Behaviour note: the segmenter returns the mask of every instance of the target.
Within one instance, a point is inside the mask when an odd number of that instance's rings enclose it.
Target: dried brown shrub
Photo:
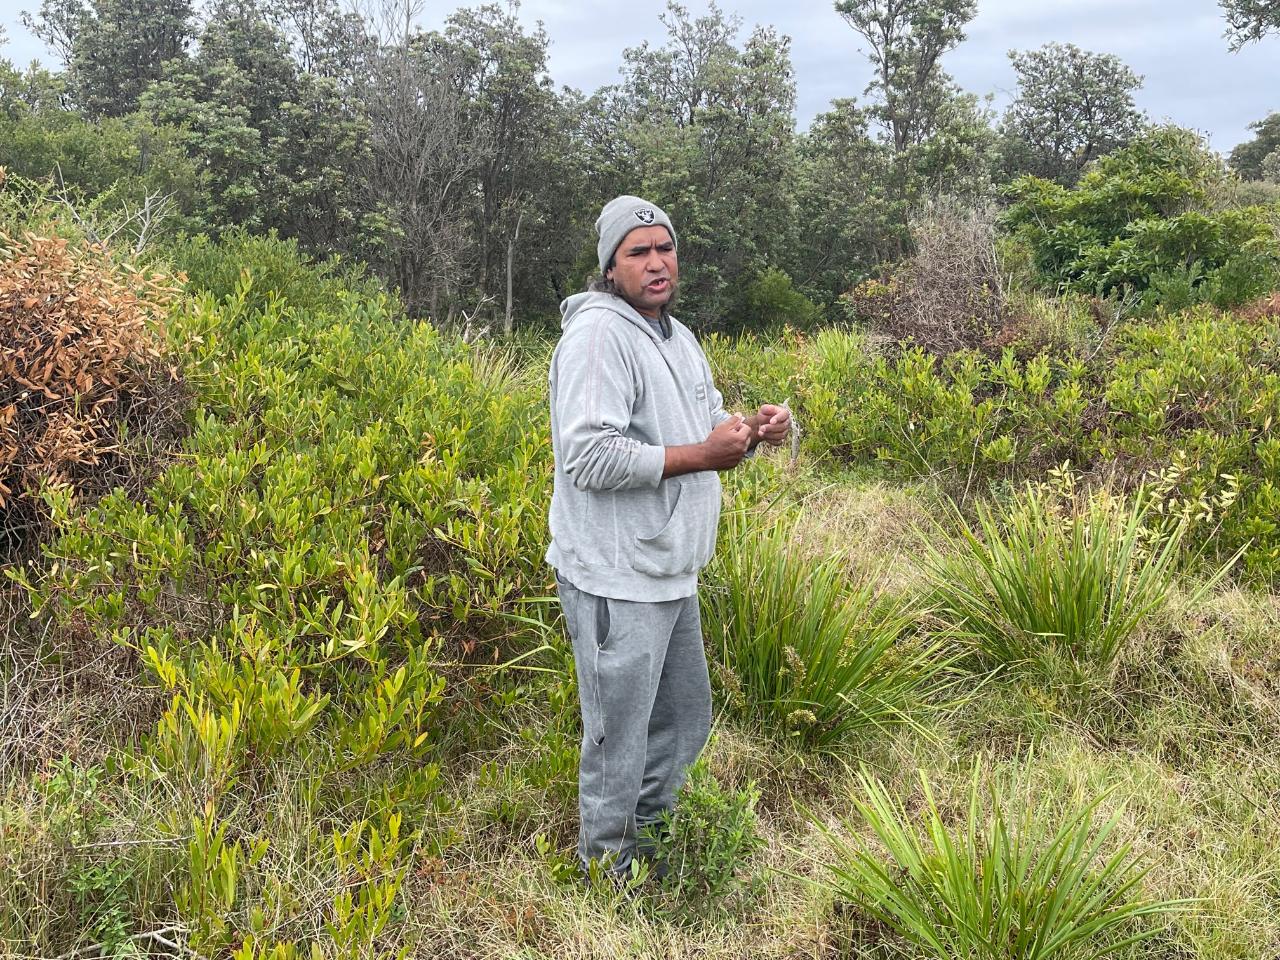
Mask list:
[[[849,312],[876,331],[899,341],[911,341],[933,354],[943,355],[964,349],[995,349],[1001,332],[1014,319],[996,247],[995,215],[992,209],[964,207],[952,202],[934,201],[914,219],[911,227],[916,253],[880,278],[865,281],[843,297]]]
[[[29,532],[40,526],[41,512],[37,492],[43,482],[70,485],[77,494],[96,494],[122,480],[121,426],[126,424],[134,432],[155,434],[154,421],[165,421],[171,430],[181,393],[176,372],[166,367],[162,358],[163,320],[178,289],[176,279],[114,260],[106,249],[30,234],[16,239],[0,233],[0,558],[30,539]]]
[[[1280,318],[1280,291],[1276,291],[1270,294],[1237,308],[1237,313],[1244,319],[1257,322]]]

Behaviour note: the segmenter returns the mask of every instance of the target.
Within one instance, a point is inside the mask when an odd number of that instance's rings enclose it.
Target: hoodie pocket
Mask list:
[[[651,536],[635,538],[634,569],[652,576],[676,576],[695,572],[709,561],[714,550],[720,509],[720,482],[717,473],[710,472],[681,478],[671,515],[659,531]]]

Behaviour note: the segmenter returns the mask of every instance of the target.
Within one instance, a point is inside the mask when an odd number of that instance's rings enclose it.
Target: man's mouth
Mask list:
[[[669,286],[669,280],[666,278],[660,278],[650,282],[646,286],[647,289],[653,292],[664,292]]]

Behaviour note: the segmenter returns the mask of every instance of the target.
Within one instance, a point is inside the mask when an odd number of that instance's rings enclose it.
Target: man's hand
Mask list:
[[[723,470],[731,469],[739,464],[749,450],[753,432],[747,421],[739,414],[735,414],[714,428],[703,443],[705,455],[706,469]]]
[[[752,429],[740,414],[735,414],[714,429],[705,440],[699,443],[665,447],[664,478],[705,470],[726,470],[737,466],[745,456],[752,442]]]
[[[775,446],[781,445],[791,429],[791,416],[788,407],[772,404],[763,404],[759,408],[758,412],[746,421],[752,431],[751,446],[755,446],[758,442],[763,441]]]

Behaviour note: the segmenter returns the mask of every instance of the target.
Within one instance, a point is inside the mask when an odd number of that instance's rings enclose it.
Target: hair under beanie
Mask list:
[[[636,196],[622,195],[608,202],[600,213],[595,225],[599,238],[597,249],[599,264],[602,273],[606,270],[618,247],[629,232],[635,228],[656,225],[664,226],[671,235],[673,245],[678,243],[675,231],[668,216],[657,206]]]

